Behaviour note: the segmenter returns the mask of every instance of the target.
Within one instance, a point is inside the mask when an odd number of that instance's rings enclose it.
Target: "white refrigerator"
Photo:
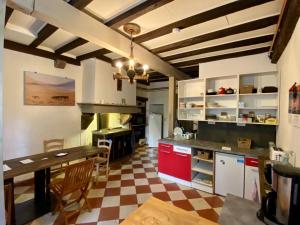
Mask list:
[[[151,147],[158,147],[158,140],[162,138],[162,115],[160,114],[150,113],[149,118],[149,135],[148,146]]]

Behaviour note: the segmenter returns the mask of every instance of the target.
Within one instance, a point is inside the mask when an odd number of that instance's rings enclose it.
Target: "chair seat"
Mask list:
[[[95,157],[95,163],[105,163],[109,160],[107,158],[101,157],[97,156],[99,157]]]

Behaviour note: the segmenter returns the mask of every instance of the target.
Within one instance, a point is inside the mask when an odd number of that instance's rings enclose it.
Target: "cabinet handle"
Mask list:
[[[170,145],[161,144],[160,146],[166,148],[170,148],[172,146]]]
[[[187,155],[186,154],[174,153],[177,155],[183,157],[187,157]]]
[[[171,152],[160,150],[162,152],[168,154],[172,153]]]

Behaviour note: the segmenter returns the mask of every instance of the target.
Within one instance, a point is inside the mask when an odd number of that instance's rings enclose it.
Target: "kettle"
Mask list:
[[[220,87],[218,90],[218,94],[225,94],[226,93],[226,89],[224,87]]]

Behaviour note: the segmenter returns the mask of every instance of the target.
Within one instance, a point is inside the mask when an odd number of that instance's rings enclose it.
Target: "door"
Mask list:
[[[172,176],[174,176],[174,172],[173,163],[174,160],[173,155],[173,145],[169,144],[167,144],[159,143],[158,150],[158,172]]]
[[[174,151],[173,156],[174,154],[174,177],[184,180],[191,182],[191,156],[190,154],[186,154]]]
[[[232,194],[243,198],[244,194],[244,158],[245,157],[231,154],[220,153],[216,153],[215,172],[215,193],[225,196],[228,194]]]
[[[162,137],[162,115],[158,114],[150,114],[149,119],[149,147],[158,147],[158,142]]]

